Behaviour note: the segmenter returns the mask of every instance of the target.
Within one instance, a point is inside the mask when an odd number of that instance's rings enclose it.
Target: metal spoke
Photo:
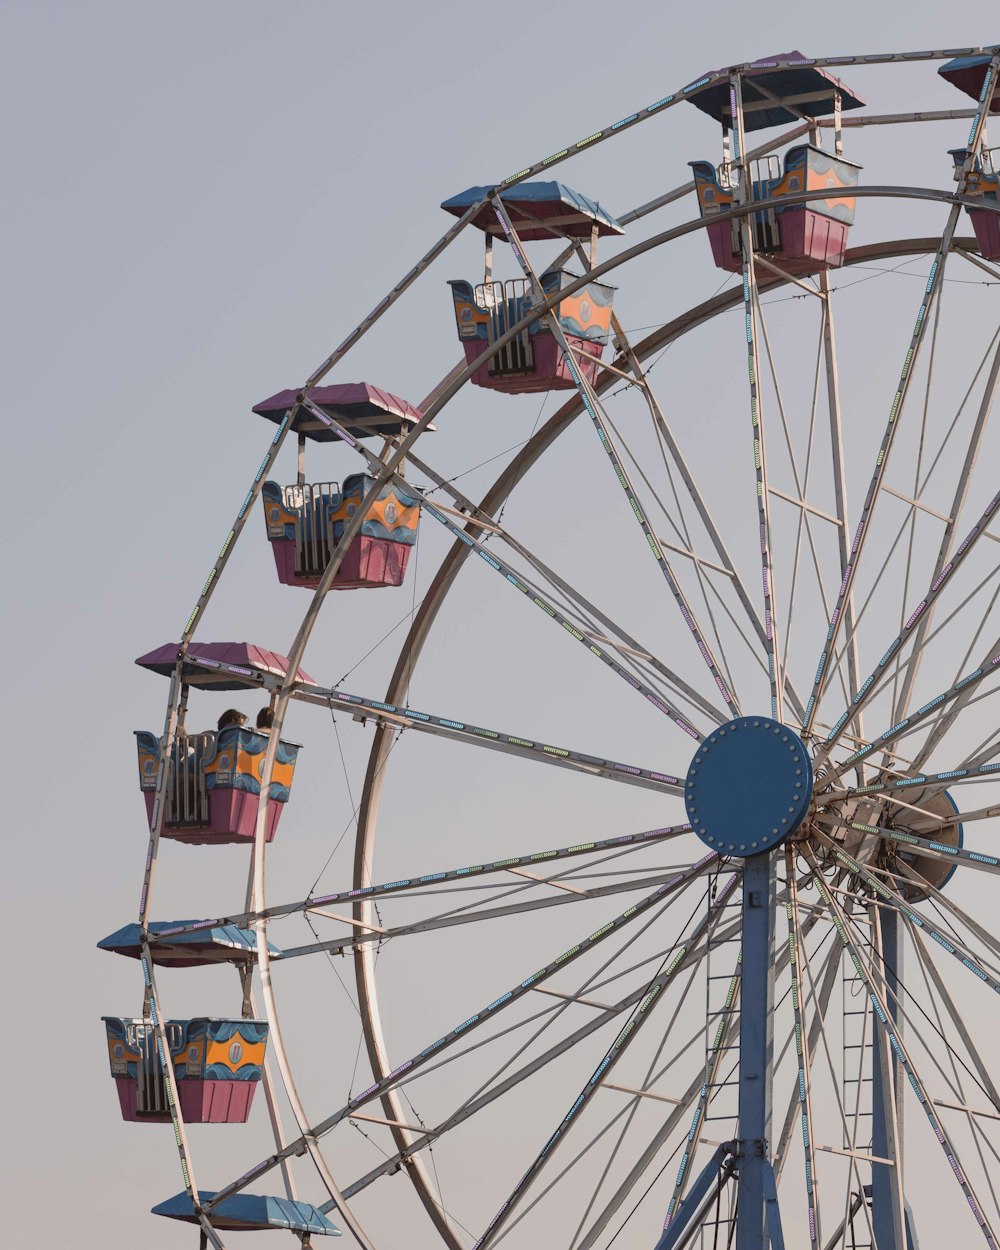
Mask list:
[[[531,565],[539,575],[575,605],[581,613],[581,619],[594,618],[589,623],[594,640],[609,642],[624,660],[637,659],[650,666],[681,695],[694,703],[711,718],[721,723],[727,717],[620,625],[610,618],[592,603],[577,589],[569,584],[511,533],[508,528],[500,525],[425,462],[411,454],[410,462],[434,482],[437,488],[447,492],[466,521],[489,534],[494,534]],[[597,635],[595,622],[618,637],[623,645],[616,645],[612,639]],[[407,489],[412,489],[412,484],[407,483]]]
[[[998,342],[962,467],[958,474],[957,483],[930,582],[932,589],[937,585],[943,574],[949,576],[967,553],[968,538],[958,548],[953,558],[949,558],[958,522],[966,501],[974,465],[978,459],[1000,376],[1000,342]],[[934,604],[927,605],[916,628],[913,645],[915,662],[908,669],[894,708],[893,718],[897,719],[904,714],[908,707],[917,675],[922,643],[932,620]],[[994,510],[1000,501],[999,493],[993,500]]]
[[[950,688],[931,699],[914,713],[902,719],[869,744],[857,750],[840,762],[831,766],[823,781],[833,782],[855,763],[866,758],[881,746],[914,731],[938,708],[945,704],[951,703],[945,714],[951,724],[968,701],[974,689],[987,677],[994,673],[1000,661],[1000,636],[998,638],[978,668],[953,683]]]
[[[836,644],[844,616],[844,606],[852,588],[875,507],[912,380],[913,372],[925,335],[929,312],[939,292],[947,256],[951,248],[961,209],[956,202],[951,208],[927,282],[903,365],[851,550],[851,560],[843,576],[817,669],[813,691],[807,704],[807,714],[802,725],[803,732],[810,732],[824,687],[831,653]],[[958,173],[958,194],[965,195],[997,83],[1000,55],[994,52],[985,73],[982,99],[973,122],[967,142],[967,155]]]
[[[960,949],[929,921],[915,912],[902,897],[877,876],[869,871],[821,833],[818,838],[831,849],[833,855],[841,864],[866,883],[875,894],[917,928],[924,930],[964,967],[995,992],[1000,993],[1000,978],[992,975],[966,952]]]
[[[351,902],[358,898],[382,898],[426,890],[450,882],[463,883],[493,874],[509,872],[513,868],[536,867],[540,865],[608,850],[635,849],[668,840],[690,831],[690,824],[683,824],[596,840],[571,846],[507,857],[458,868],[429,873],[381,884],[311,896],[293,903],[270,906],[261,912],[243,912],[219,918],[164,928],[149,936],[151,944],[168,941],[171,937],[215,927],[230,925],[242,927],[259,919],[274,919],[332,904]]]
[[[804,952],[800,946],[798,906],[795,865],[795,854],[791,844],[786,843],[785,857],[788,897],[786,904],[786,917],[788,928],[789,967],[791,975],[791,992],[795,1033],[799,1096],[799,1115],[802,1132],[805,1160],[805,1186],[810,1245],[817,1248],[821,1245],[818,1187],[815,1164],[815,1145],[812,1116],[809,1043],[804,1026],[804,1008],[802,984],[802,966],[804,962]]]
[[[700,741],[701,735],[669,700],[630,673],[608,652],[582,633],[564,614],[533,585],[497,557],[415,486],[395,474],[390,479],[421,499],[421,509],[429,513],[456,537],[574,639],[599,659],[681,728],[687,735]],[[383,463],[370,450],[351,437],[343,426],[308,399],[302,401],[310,413],[351,443],[366,459],[373,471]]]
[[[803,531],[807,529],[822,600],[825,606],[825,588],[819,575],[817,557],[811,529],[808,525],[809,517],[805,502],[808,496],[812,464],[812,458],[818,403],[820,374],[825,352],[829,354],[826,330],[829,313],[828,300],[824,297],[821,319],[821,331],[813,385],[803,478],[800,485],[794,462],[791,439],[783,406],[779,397],[779,412],[786,443],[795,478],[796,492],[803,505],[799,508],[788,604],[784,631],[786,651],[790,653],[793,612],[800,562]],[[763,315],[761,321],[774,387],[778,394],[776,373]],[[838,539],[842,539],[846,530],[845,522],[838,516],[837,521]],[[787,681],[787,664],[783,676],[783,688]],[[836,479],[837,461],[834,466]],[[837,395],[835,386],[832,394]]]
[[[865,964],[840,905],[820,874],[818,865],[807,848],[804,854],[817,873],[817,887],[827,904],[844,948],[848,954],[880,1020],[893,1053],[903,1068],[927,1117],[929,1124],[968,1203],[979,1228],[991,1250],[997,1250],[996,1236],[987,1221],[980,1203],[963,1170],[955,1148],[941,1122],[932,1109],[933,1104],[911,1061],[908,1051],[893,1022],[888,1004],[865,969]]]
[[[711,852],[690,869],[663,883],[652,893],[548,963],[541,969],[519,982],[483,1008],[347,1102],[342,1108],[314,1126],[282,1150],[266,1158],[252,1170],[254,1177],[270,1170],[286,1158],[297,1153],[302,1146],[327,1133],[356,1110],[399,1084],[404,1075],[411,1074],[476,1029],[495,1018],[498,1013],[521,998],[532,989],[588,952],[596,945],[663,900],[666,895],[675,893],[718,862],[718,856]],[[212,1206],[244,1188],[249,1178],[245,1176],[217,1193],[212,1200]]]
[[[992,498],[946,567],[936,569],[928,590],[909,615],[896,637],[885,651],[877,666],[865,679],[848,709],[833,726],[816,756],[816,766],[820,765],[828,757],[844,726],[882,687],[876,684],[885,677],[887,665],[892,661],[897,665],[902,656],[902,651],[912,642],[916,656],[927,634],[913,628],[933,607],[984,532],[1000,504],[1000,490]],[[910,686],[908,677],[903,692],[908,703]],[[997,366],[1000,372],[1000,351],[998,351]],[[911,665],[908,672],[913,672],[915,666]]]
[[[567,367],[578,389],[585,408],[592,421],[632,511],[702,656],[712,675],[726,705],[739,711],[739,703],[734,692],[730,692],[700,627],[649,523],[608,433],[602,414],[602,406],[596,392],[580,371],[555,313],[549,312],[547,318],[549,326],[562,352]],[[544,293],[538,278],[523,252],[518,236],[499,198],[495,197],[492,202],[497,216],[506,233],[513,252],[536,297],[544,301]]]
[[[406,1150],[388,1158],[374,1170],[358,1180],[345,1191],[348,1197],[370,1184],[380,1176],[394,1173],[412,1152],[423,1149],[438,1137],[466,1120],[526,1079],[558,1059],[570,1049],[640,1002],[648,989],[647,982],[601,1012],[562,1041],[553,1046],[497,1085],[472,1100],[468,1100],[455,1112],[450,1115],[434,1130],[415,1142],[408,1143]],[[691,952],[684,962],[686,966],[702,958],[706,948],[702,945]],[[590,987],[596,989],[635,970],[634,966],[624,970],[607,980]],[[688,1092],[686,1106],[696,1090],[693,1086]],[[670,1063],[653,1077],[658,1080]],[[655,959],[661,963],[665,953],[661,952]],[[696,1085],[702,1080],[699,1075]]]
[[[411,729],[538,761],[579,772],[673,794],[682,794],[683,784],[681,777],[589,755],[575,750],[540,742],[516,735],[366,698],[329,688],[300,685],[293,690],[292,697],[298,700],[351,712],[356,718],[403,729]]]
[[[886,843],[913,849],[921,855],[938,861],[964,865],[989,873],[1000,874],[1000,858],[920,838],[904,831],[886,826],[837,819],[835,823],[840,827],[874,835]]]
[[[281,956],[283,960],[321,952],[337,952],[372,942],[384,943],[391,939],[450,927],[513,916],[521,916],[532,911],[587,901],[620,893],[645,889],[663,882],[663,873],[633,878],[583,890],[578,889],[490,908],[471,910],[460,909],[399,926],[367,929],[336,938],[284,949]],[[535,888],[540,884],[555,884],[544,879],[517,887],[518,894]]]
[[[533,1161],[476,1243],[475,1250],[484,1250],[493,1242],[515,1209],[520,1199],[552,1155],[602,1082],[606,1074],[612,1070],[638,1033],[664,988],[681,965],[690,947],[703,938],[720,916],[730,894],[735,890],[739,877],[735,873],[719,890],[708,914],[677,947],[663,971],[651,980],[645,994],[632,1016],[620,1032],[583,1090],[537,1157]]]

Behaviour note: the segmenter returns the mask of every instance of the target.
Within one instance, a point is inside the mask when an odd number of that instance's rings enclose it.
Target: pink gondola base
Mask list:
[[[177,1082],[180,1110],[185,1123],[245,1123],[249,1116],[257,1081],[210,1080],[185,1079]],[[169,1114],[139,1114],[137,1110],[138,1082],[131,1077],[114,1077],[124,1122],[170,1122]]]
[[[799,275],[842,266],[847,248],[850,226],[807,208],[789,209],[779,215],[782,245],[781,251],[765,255],[786,272]],[[742,273],[742,256],[733,254],[733,236],[732,223],[727,221],[710,224],[707,229],[716,266],[732,273]],[[765,278],[770,274],[763,270],[760,277]]]
[[[1000,260],[1000,214],[986,209],[969,209],[969,215],[981,255],[984,259],[993,261]]]
[[[490,375],[488,364],[484,364],[472,375],[471,380],[474,385],[506,393],[536,393],[554,390],[570,390],[576,387],[561,350],[553,335],[549,333],[538,333],[531,338],[535,366],[529,374]],[[580,372],[591,385],[595,382],[599,368],[603,344],[571,335],[566,335],[567,342],[578,354],[576,359]],[[468,339],[463,342],[467,364],[471,364],[489,349],[490,344],[485,339]]]
[[[360,535],[352,543],[331,584],[331,590],[340,590],[362,588],[397,587],[403,584],[411,546],[380,538]],[[279,580],[281,584],[313,589],[319,584],[320,576],[295,574],[295,544],[293,540],[271,540]]]
[[[209,791],[209,822],[207,826],[179,826],[164,824],[161,837],[190,844],[235,844],[251,842],[255,833],[259,796],[244,790],[217,789]],[[272,842],[285,804],[274,799],[268,799],[266,842]],[[151,829],[155,793],[147,790],[144,796]]]

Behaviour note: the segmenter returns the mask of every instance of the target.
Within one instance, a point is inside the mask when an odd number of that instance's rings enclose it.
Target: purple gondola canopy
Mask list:
[[[204,643],[192,642],[184,662],[183,678],[190,685],[222,690],[244,690],[257,684],[254,680],[255,673],[264,673],[283,678],[289,665],[287,657],[248,642],[224,642]],[[179,644],[167,643],[137,658],[135,664],[162,675],[171,676],[176,666]],[[300,667],[296,675],[296,681],[314,685],[314,680]]]
[[[367,382],[312,387],[307,393],[310,400],[333,417],[355,437],[389,437],[404,433],[421,420],[422,412],[407,401]],[[278,424],[294,406],[298,391],[287,388],[254,406],[253,413]],[[292,429],[317,442],[339,441],[339,435],[308,410],[300,409],[292,423]]]
[[[842,112],[863,107],[866,102],[831,73],[817,66],[801,52],[795,50],[759,59],[741,70],[745,131],[749,132],[781,125],[793,125],[802,120],[800,116],[819,117],[833,114],[835,93],[840,93]],[[729,68],[705,72],[697,81],[717,77],[716,82],[700,90],[691,89],[690,102],[721,124],[730,120],[730,99]],[[774,68],[778,63],[785,63],[782,68]]]

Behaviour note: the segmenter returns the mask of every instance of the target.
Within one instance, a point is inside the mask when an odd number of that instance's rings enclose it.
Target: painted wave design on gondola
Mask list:
[[[268,737],[251,729],[230,726],[215,735],[214,748],[203,755],[200,761],[207,791],[233,789],[254,794],[260,794],[260,783]],[[297,744],[279,741],[269,792],[269,798],[279,802],[288,802],[299,748]],[[136,731],[141,791],[155,790],[159,761],[160,739],[150,731]],[[175,756],[185,748],[179,743],[175,745]]]
[[[271,541],[280,540],[294,541],[297,514],[285,507],[280,485],[271,481],[265,481],[262,488],[262,498],[268,537]]]
[[[415,545],[419,518],[419,504],[417,499],[396,486],[386,486],[381,491],[362,523],[360,532],[363,536],[381,539],[409,546]],[[355,474],[345,479],[339,503],[331,505],[330,514],[335,542],[341,541],[347,521],[354,515],[364,495],[373,485],[374,479],[366,474]]]
[[[782,174],[778,178],[754,181],[754,196],[759,199],[776,199],[804,191],[852,189],[858,185],[860,167],[852,162],[843,160],[810,145],[796,145],[785,154]],[[716,169],[707,161],[691,162],[701,217],[733,208],[733,193],[721,185]],[[774,205],[773,210],[777,216],[803,207],[849,225],[854,223],[856,198],[852,196],[832,196],[828,199],[810,201],[804,205]]]
[[[230,727],[221,731],[217,736],[215,754],[205,760],[204,767],[206,790],[233,789],[258,795],[261,790],[260,778],[262,774],[268,738],[251,730]],[[280,802],[288,801],[299,747],[294,744],[279,742],[269,792],[270,799]]]
[[[169,1021],[167,1028],[170,1051],[178,1081],[197,1079],[249,1082],[258,1081],[261,1076],[268,1035],[268,1023],[259,1021],[195,1018],[188,1021]],[[157,1039],[147,1022],[125,1018],[105,1017],[111,1076],[138,1079],[139,1067],[145,1055],[157,1053]]]
[[[451,280],[451,286],[460,341],[475,338],[485,341],[495,339],[526,316],[534,302],[530,294],[501,298],[499,306],[493,310],[485,308],[478,302],[472,284],[464,280]],[[564,333],[606,344],[610,329],[614,287],[592,282],[555,306],[557,316]],[[553,295],[567,282],[577,280],[578,276],[561,270],[542,274],[540,281],[546,297]],[[551,333],[551,327],[542,319],[537,319],[527,328],[531,336]],[[494,322],[492,337],[490,333],[490,321]]]

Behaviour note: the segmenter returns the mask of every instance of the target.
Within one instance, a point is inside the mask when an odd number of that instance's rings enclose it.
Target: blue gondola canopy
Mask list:
[[[794,125],[803,115],[812,118],[830,115],[835,112],[835,96],[839,91],[842,112],[863,107],[866,102],[825,69],[816,66],[800,52],[792,51],[761,59],[741,70],[745,131],[749,132],[781,125]],[[729,69],[708,72],[704,77],[724,76],[709,86],[690,94],[690,102],[720,123],[729,125],[731,118]],[[790,63],[776,69],[778,63]]]
[[[558,239],[567,237],[589,239],[595,226],[600,236],[624,234],[624,227],[596,202],[557,181],[522,182],[501,192],[500,199],[509,212],[513,226],[523,241]],[[489,194],[491,187],[474,186],[444,201],[440,207],[458,217]],[[485,232],[502,236],[504,232],[492,204],[485,204],[473,218],[471,224]]]

